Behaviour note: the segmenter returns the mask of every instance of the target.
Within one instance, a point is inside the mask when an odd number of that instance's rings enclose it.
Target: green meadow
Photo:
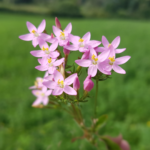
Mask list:
[[[46,29],[49,34],[52,32],[52,25],[54,25],[54,18],[52,18],[41,16],[35,16],[15,14],[0,14],[0,149],[7,150],[96,150],[85,140],[78,140],[72,144],[71,140],[72,138],[82,136],[82,132],[72,118],[64,112],[59,110],[41,109],[30,107],[35,99],[28,87],[33,85],[36,77],[44,77],[44,72],[37,71],[34,67],[38,65],[37,58],[33,57],[30,53],[31,50],[38,50],[40,47],[33,48],[31,42],[22,41],[17,36],[28,33],[26,25],[26,21],[29,21],[38,26],[42,19],[46,19],[47,24]],[[110,42],[117,36],[121,36],[121,42],[119,48],[127,48],[125,52],[117,55],[118,56],[130,55],[131,59],[127,63],[121,66],[127,71],[125,75],[118,74],[114,72],[109,80],[99,82],[98,102],[97,117],[105,113],[109,116],[107,124],[104,128],[103,127],[99,133],[113,136],[117,136],[121,133],[125,139],[131,144],[131,150],[150,150],[150,123],[148,124],[150,120],[150,22],[148,21],[99,19],[64,19],[60,18],[63,28],[70,22],[72,23],[73,27],[72,34],[82,36],[89,31],[91,32],[91,39],[101,40],[102,35],[105,35]],[[81,109],[82,109],[86,124],[89,125],[93,116],[95,89],[91,91],[89,101],[81,104]],[[78,58],[81,54],[77,52],[71,52],[68,63],[73,66],[74,60]],[[80,77],[81,85],[86,76],[85,69],[83,69],[83,75]],[[105,150],[102,143],[100,149]],[[80,92],[83,92],[82,87]]]

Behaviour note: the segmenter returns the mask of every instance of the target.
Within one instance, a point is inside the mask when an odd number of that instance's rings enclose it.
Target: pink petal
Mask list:
[[[49,56],[52,58],[56,58],[60,55],[59,52],[55,51],[57,52],[51,52]]]
[[[77,95],[77,92],[71,87],[67,85],[65,85],[64,90],[64,92],[68,94],[69,95]]]
[[[62,64],[64,62],[64,58],[62,58],[58,60],[53,63],[54,66],[58,66]]]
[[[49,74],[53,74],[56,69],[57,68],[53,66],[48,68],[48,72]]]
[[[36,89],[36,86],[32,86],[30,87],[28,88],[30,89]]]
[[[46,97],[47,96],[51,95],[52,91],[53,90],[47,90],[45,93]]]
[[[65,31],[65,32],[69,34],[70,32],[71,34],[72,28],[72,24],[70,23],[66,26]]]
[[[90,41],[91,35],[91,34],[92,33],[88,32],[81,38],[84,39],[85,43],[86,42]]]
[[[43,46],[45,48],[49,48],[48,44],[43,40],[40,39],[39,41],[39,45],[42,50]]]
[[[59,80],[63,81],[62,80],[64,81],[64,79],[62,75],[59,71],[55,71],[54,74],[54,78],[55,82],[59,82],[57,81]]]
[[[75,51],[79,49],[79,47],[77,46],[72,45],[69,45],[65,46],[65,49],[72,50],[70,51]]]
[[[52,95],[61,95],[63,92],[63,88],[61,88],[57,87],[57,88],[53,90]]]
[[[34,38],[32,41],[32,44],[35,48],[38,44],[38,38]]]
[[[51,36],[45,33],[41,33],[39,37],[41,39],[46,41],[47,40],[50,38],[51,38]]]
[[[56,36],[59,37],[62,31],[58,28],[54,26],[52,27],[53,29],[53,31]]]
[[[38,97],[37,93],[39,93],[39,90],[32,90],[32,94],[36,96],[37,97]]]
[[[84,47],[79,47],[79,51],[82,52],[88,52],[90,50]]]
[[[111,72],[106,70],[105,71],[105,66],[101,63],[99,63],[98,66],[98,70],[104,74],[109,75],[111,75]],[[110,68],[110,70],[111,70],[111,69]]]
[[[41,57],[45,56],[45,53],[41,50],[35,50],[37,51],[33,51],[29,52],[32,53],[30,54],[36,57]]]
[[[44,30],[46,26],[46,21],[44,19],[39,26],[37,30],[38,30],[38,33],[42,33]]]
[[[50,46],[49,50],[52,51],[56,50],[56,49],[58,46],[58,42],[56,41]]]
[[[102,43],[104,46],[104,47],[108,48],[109,43],[105,36],[102,36]]]
[[[107,59],[109,54],[110,54],[110,51],[108,50],[106,50],[102,52],[98,57],[98,61],[101,62],[102,62]]]
[[[31,32],[34,30],[37,31],[36,27],[31,23],[30,22],[26,22],[27,27],[30,33]]]
[[[100,41],[92,40],[88,42],[88,46],[89,45],[93,48],[94,48],[100,45],[102,43]]]
[[[81,59],[89,59],[89,57],[90,51],[89,51],[87,52],[86,52],[83,54]]]
[[[43,81],[43,86],[44,84],[47,88],[54,89],[57,87],[57,83],[53,81],[45,81],[44,83]]]
[[[97,59],[97,54],[95,50],[93,49],[91,49],[90,52],[89,59],[92,59],[92,55],[96,55],[95,56]]]
[[[39,66],[34,67],[38,70],[43,71],[45,71],[49,68],[46,66],[39,65]]]
[[[115,53],[121,53],[127,49],[125,48],[121,49],[117,49],[116,48]]]
[[[93,78],[97,73],[97,65],[91,65],[88,69],[88,75],[91,75]]]
[[[125,63],[132,57],[130,56],[122,56],[124,57],[120,57],[115,59],[115,64],[120,65]]]
[[[43,104],[46,105],[47,105],[49,100],[48,97],[44,97],[43,100]]]
[[[121,74],[126,74],[126,71],[119,66],[115,64],[113,66],[113,70],[118,73]]]
[[[77,73],[75,73],[71,75],[65,79],[65,84],[68,85],[72,84],[77,76]]]
[[[28,34],[27,34],[19,36],[20,39],[25,41],[29,41],[33,40],[34,36],[34,35],[30,33]]]
[[[119,46],[120,42],[120,36],[118,36],[112,41],[111,45],[112,44],[115,49]]]
[[[89,67],[91,64],[91,60],[87,60],[84,59],[80,60],[75,60],[75,64],[76,63],[80,66],[85,67]]]
[[[32,105],[32,106],[36,106],[40,104],[42,101],[42,99],[41,98],[37,98]]]
[[[68,35],[69,42],[74,43],[72,44],[77,45],[79,42],[80,37],[79,36],[75,36],[71,34]]]
[[[97,53],[98,52],[102,52],[106,50],[106,48],[104,47],[99,47],[95,49]]]

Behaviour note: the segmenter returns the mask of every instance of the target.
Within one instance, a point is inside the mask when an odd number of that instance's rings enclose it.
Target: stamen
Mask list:
[[[96,57],[93,53],[92,58],[94,61],[98,61],[98,58],[94,58]]]
[[[48,63],[51,63],[52,62],[52,58],[48,58]]]
[[[43,45],[42,50],[45,51],[46,50]]]
[[[62,89],[64,86],[64,81],[62,79],[61,82],[59,78],[58,83],[58,84]]]
[[[83,39],[79,39],[79,42],[83,42],[85,40]]]
[[[36,33],[36,31],[34,30],[32,30],[32,33]]]
[[[112,57],[107,58],[110,60],[109,64],[112,65],[113,65],[113,64],[115,61],[115,57],[114,56]]]
[[[110,43],[108,46],[108,49],[111,45]]]

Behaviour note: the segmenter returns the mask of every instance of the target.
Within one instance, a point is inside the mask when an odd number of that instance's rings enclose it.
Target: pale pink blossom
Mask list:
[[[39,44],[40,40],[44,40],[44,41],[49,38],[51,38],[51,36],[44,33],[42,33],[45,29],[46,25],[46,21],[44,19],[38,27],[37,29],[32,23],[28,22],[26,24],[28,29],[30,33],[23,35],[19,36],[19,38],[25,41],[32,41],[32,45],[35,47]]]
[[[54,81],[48,81],[43,83],[45,86],[51,89],[54,89],[52,93],[54,95],[60,95],[64,92],[69,95],[77,95],[77,92],[70,86],[68,85],[71,85],[74,81],[77,76],[77,74],[76,73],[71,75],[65,79],[64,78],[60,72],[56,71],[54,73]]]

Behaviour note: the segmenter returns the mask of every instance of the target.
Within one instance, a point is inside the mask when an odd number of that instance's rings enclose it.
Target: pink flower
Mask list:
[[[105,50],[115,49],[115,54],[116,53],[120,53],[126,50],[126,48],[120,49],[116,49],[119,45],[120,43],[120,36],[118,36],[111,42],[113,43],[109,43],[105,36],[102,36],[102,43],[104,47],[100,47],[96,48],[96,51],[101,52],[103,52]]]
[[[100,63],[106,60],[109,54],[109,51],[105,51],[101,53],[101,54],[97,56],[97,54],[94,49],[91,49],[90,52],[89,59],[84,59],[76,60],[75,62],[80,66],[85,67],[89,67],[88,70],[88,75],[91,75],[93,78],[97,73],[97,69],[103,73],[106,74],[110,74],[109,72],[103,71],[105,70],[101,67]]]
[[[39,43],[41,50],[37,50],[29,52],[34,56],[37,57],[46,57],[57,58],[59,55],[60,54],[56,51],[55,51],[58,45],[58,42],[56,41],[49,47],[47,43],[42,41],[41,43],[40,41],[40,45]]]
[[[57,66],[59,66],[64,62],[64,58],[62,58],[58,60],[52,58],[44,57],[42,59],[38,59],[38,60],[41,65],[34,67],[38,70],[43,71],[49,70],[48,71],[49,74],[53,74],[54,72],[57,68]]]
[[[94,41],[96,40],[90,41],[91,36],[90,32],[87,32],[81,39],[79,36],[75,36],[71,34],[69,34],[69,40],[72,44],[73,42],[73,45],[67,46],[65,47],[68,49],[74,51],[79,50],[81,52],[85,52],[89,51],[89,48],[93,48],[98,46],[98,45],[102,43],[99,41]]]
[[[77,76],[74,81],[73,83],[73,87],[76,91],[80,89],[80,82],[78,76]]]
[[[60,46],[65,46],[68,42],[69,38],[68,40],[68,34],[70,34],[72,30],[72,25],[70,22],[65,29],[65,30],[62,31],[62,30],[54,26],[53,27],[53,31],[56,37],[51,40],[53,41],[49,40],[49,42],[53,42],[55,38],[56,42],[57,40]]]
[[[49,100],[48,96],[51,95],[52,91],[53,90],[47,90],[47,88],[45,87],[41,90],[33,90],[32,92],[37,98],[33,104],[32,105],[32,106],[36,106],[42,103],[45,105],[47,105]]]
[[[64,47],[63,51],[65,55],[69,55],[70,51],[71,50],[69,50]],[[69,41],[67,44],[68,45],[70,45]]]
[[[54,95],[60,95],[64,92],[69,95],[77,95],[77,93],[72,87],[68,86],[71,85],[74,81],[77,76],[77,74],[76,73],[71,75],[65,79],[64,78],[60,72],[56,71],[54,73],[54,81],[52,81],[44,82],[43,84],[47,87],[51,89],[54,89],[52,93]]]
[[[23,35],[19,36],[19,38],[25,41],[32,41],[32,45],[35,47],[38,45],[41,39],[44,40],[45,40],[51,37],[51,36],[44,33],[41,33],[44,31],[46,24],[45,20],[43,20],[37,29],[32,23],[28,22],[26,24],[28,29],[30,33]]]
[[[84,90],[88,92],[92,90],[94,86],[94,84],[92,80],[91,79],[91,75],[88,75],[86,79],[84,81]]]
[[[104,65],[106,70],[109,71],[113,70],[112,69],[116,72],[121,74],[125,74],[127,72],[118,65],[120,65],[125,63],[132,57],[130,56],[125,56],[117,58],[116,59],[114,55],[109,55],[108,59],[107,60],[103,62],[103,66]]]

